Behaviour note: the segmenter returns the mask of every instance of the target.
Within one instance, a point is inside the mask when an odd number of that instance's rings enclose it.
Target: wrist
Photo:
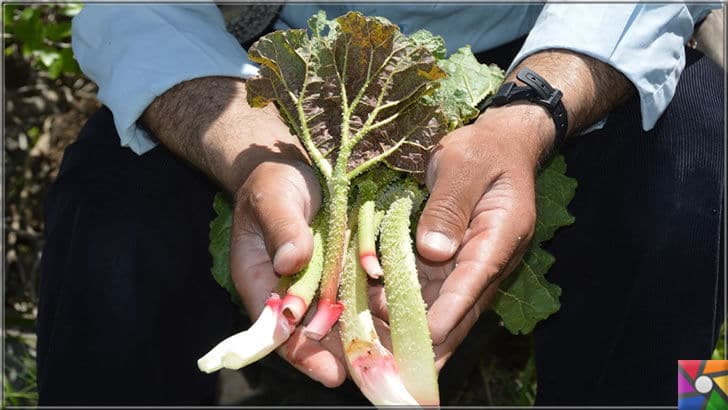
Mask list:
[[[550,114],[543,106],[526,101],[520,101],[498,107],[490,107],[480,115],[473,125],[477,127],[487,127],[507,137],[512,138],[529,161],[537,168],[539,164],[553,149],[556,133],[555,126]]]
[[[264,108],[251,108],[244,102],[236,102],[237,107],[232,107],[221,115],[208,130],[204,132],[201,138],[204,149],[205,161],[214,176],[228,192],[235,193],[245,182],[253,171],[265,163],[297,163],[308,164],[309,161],[297,138],[291,133],[272,104]]]
[[[203,77],[178,84],[156,99],[147,109],[142,118],[144,124],[168,149],[217,181],[223,189],[232,194],[243,184],[252,170],[265,161],[297,160],[308,161],[306,156],[296,137],[292,135],[272,104],[263,108],[252,108],[247,103],[245,84],[241,79],[226,77]]]

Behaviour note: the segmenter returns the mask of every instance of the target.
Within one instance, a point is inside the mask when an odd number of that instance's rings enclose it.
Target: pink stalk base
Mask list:
[[[405,405],[418,406],[417,402],[407,390],[402,382],[395,360],[391,353],[378,342],[373,343],[355,340],[346,348],[349,369],[353,379],[367,399],[375,405]]]
[[[360,263],[362,267],[371,278],[375,279],[379,279],[383,274],[383,270],[375,253],[373,252],[361,252],[359,256]]]
[[[315,340],[321,340],[329,332],[332,327],[338,320],[344,308],[343,304],[339,302],[333,302],[328,298],[321,298],[317,306],[317,310],[310,322],[304,329],[304,334],[309,338]]]
[[[281,311],[283,316],[286,317],[290,325],[295,326],[302,319],[308,308],[308,306],[302,298],[296,295],[288,293],[283,299],[282,302]]]

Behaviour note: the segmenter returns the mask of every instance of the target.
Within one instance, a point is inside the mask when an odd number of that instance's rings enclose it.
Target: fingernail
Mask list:
[[[445,235],[441,233],[437,232],[427,232],[423,238],[426,245],[432,249],[440,252],[449,254],[453,252],[454,244],[452,240]]]
[[[296,248],[295,244],[291,242],[287,242],[279,247],[274,255],[273,264],[274,269],[279,273],[282,269],[288,266],[281,266],[282,263],[285,263],[286,258],[292,258],[292,255]],[[288,263],[290,266],[290,260]]]

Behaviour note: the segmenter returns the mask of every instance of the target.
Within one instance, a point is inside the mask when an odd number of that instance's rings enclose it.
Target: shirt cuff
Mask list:
[[[508,71],[512,70],[527,56],[548,49],[568,49],[595,58],[617,69],[633,83],[639,94],[641,103],[642,126],[645,131],[651,129],[674,96],[676,85],[685,64],[684,45],[693,31],[694,18],[687,6],[676,4],[546,4],[535,25]]]
[[[137,125],[137,121],[148,106],[154,99],[178,83],[191,79],[210,76],[223,76],[247,78],[257,75],[257,67],[248,60],[246,53],[233,36],[226,31],[222,15],[215,5],[122,5],[88,4],[73,20],[72,46],[83,72],[99,86],[98,99],[112,111],[122,146],[128,147],[138,154],[143,154],[153,148],[156,144],[149,134]]]

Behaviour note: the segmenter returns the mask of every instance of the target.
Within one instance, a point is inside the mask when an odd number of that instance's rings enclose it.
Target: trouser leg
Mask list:
[[[161,146],[140,157],[120,145],[110,112],[103,107],[86,124],[78,140],[66,150],[61,170],[46,199],[46,242],[42,259],[38,330],[38,379],[40,404],[211,404],[214,400],[217,376],[203,374],[196,368],[196,359],[222,338],[230,334],[236,311],[225,292],[215,283],[210,273],[211,259],[207,251],[209,223],[213,215],[211,204],[216,188],[205,176],[178,160]]]
[[[579,187],[569,209],[576,218],[576,223],[559,231],[548,248],[557,258],[547,278],[562,287],[561,310],[536,329],[536,360],[539,378],[537,404],[610,404],[674,405],[676,394],[675,368],[677,359],[709,358],[722,320],[721,247],[724,185],[723,165],[724,151],[723,73],[716,65],[696,51],[688,49],[686,67],[673,100],[653,130],[646,132],[641,131],[640,105],[637,98],[610,114],[606,128],[575,139],[563,148],[569,175],[578,179]]]

